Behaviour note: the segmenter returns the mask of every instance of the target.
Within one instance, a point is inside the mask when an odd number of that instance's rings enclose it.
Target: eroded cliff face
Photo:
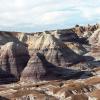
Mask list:
[[[17,80],[19,80],[22,70],[24,69],[29,59],[28,49],[23,45],[19,43],[11,42],[6,43],[5,45],[1,46],[0,53],[0,71],[3,73],[0,73],[0,78],[1,76],[0,80],[1,82],[3,81],[7,82],[11,81],[10,82],[14,80],[12,79]]]
[[[4,84],[0,85],[0,98],[2,100],[48,100],[82,100],[80,99],[85,100],[91,99],[89,100],[96,99],[100,99],[100,67],[99,69],[100,63],[100,55],[99,53],[100,49],[99,42],[100,35],[99,37],[100,30],[98,25],[93,26],[83,27],[77,26],[72,29],[57,30],[41,32],[33,33],[10,32],[0,32],[0,84]],[[12,84],[4,85],[6,83],[11,83]],[[12,82],[18,82],[13,84],[12,83]]]
[[[81,37],[81,39],[77,34],[79,33],[76,31],[76,27],[72,29],[57,30],[41,32],[33,33],[29,33],[11,32],[0,32],[0,40],[1,52],[0,50],[1,56],[1,70],[2,70],[10,74],[19,79],[22,71],[23,71],[25,67],[27,68],[29,66],[33,66],[32,70],[33,69],[34,69],[36,65],[38,66],[38,69],[35,70],[38,70],[39,68],[40,66],[38,65],[42,65],[43,62],[38,62],[38,60],[35,60],[35,59],[34,56],[37,58],[35,55],[39,53],[45,57],[45,62],[46,64],[42,66],[44,67],[47,63],[46,62],[48,62],[48,66],[54,66],[63,68],[68,69],[72,68],[74,70],[70,73],[74,73],[77,68],[73,66],[79,66],[78,63],[81,63],[87,60],[83,55],[84,53],[85,55],[88,51],[86,47],[86,44],[88,47],[88,42],[83,42],[88,40],[86,40]],[[81,64],[78,68],[79,69],[83,68],[83,70],[85,66]],[[34,61],[32,62],[37,61],[34,63],[30,63],[32,60]],[[78,25],[77,28],[81,29],[80,25],[79,27]],[[97,28],[93,26],[92,28],[95,29]],[[63,71],[60,73],[65,73],[67,71],[63,72]],[[86,30],[79,32],[81,33],[85,31]],[[93,37],[92,35],[90,38]],[[84,64],[87,65],[87,63]],[[34,70],[32,71],[36,72]],[[67,73],[66,75],[64,74],[66,77]],[[84,45],[85,43],[85,47]],[[91,56],[90,58],[92,58]],[[27,61],[29,60],[29,62]],[[25,66],[27,65],[27,67]],[[87,69],[86,67],[85,69]],[[53,68],[52,70],[54,70]],[[91,30],[92,32],[92,29]],[[95,33],[94,34],[95,36]],[[30,61],[29,59],[30,58]]]
[[[65,45],[57,34],[56,33],[56,37],[55,34],[51,34],[50,32],[44,32],[40,34],[41,35],[35,36],[33,38],[33,42],[34,40],[33,46],[31,51],[30,49],[31,53],[31,57],[26,68],[25,69],[22,74],[21,81],[25,81],[25,77],[28,80],[32,79],[32,81],[37,80],[35,81],[41,80],[41,77],[42,75],[40,75],[44,73],[44,76],[42,78],[42,80],[46,81],[47,80],[60,79],[64,77],[68,77],[72,75],[72,73],[72,72],[73,72],[74,74],[73,75],[75,74],[74,71],[73,71],[71,72],[70,70],[71,73],[68,73],[67,68],[70,67],[71,64],[74,64],[79,62],[83,60],[85,58],[83,57],[82,56],[77,54],[72,50]],[[51,74],[52,76],[48,75]],[[26,71],[28,70],[29,72]],[[42,72],[43,70],[43,73]],[[77,74],[77,71],[76,72]]]
[[[94,58],[96,61],[100,60],[100,29],[99,29],[95,31],[94,32],[90,37],[89,40],[88,38],[90,45],[91,43],[91,50],[89,51],[90,52],[86,54],[86,55],[94,57]]]
[[[89,39],[89,43],[92,45],[96,45],[99,46],[100,44],[100,29],[97,30],[93,33]]]
[[[34,82],[41,81],[43,77],[45,77],[48,71],[48,68],[45,68],[48,66],[45,66],[43,62],[45,59],[44,55],[43,57],[40,55],[36,53],[36,54],[31,57],[27,65],[23,71],[21,75],[21,77],[20,81],[25,81],[23,82],[27,81],[31,82],[29,81],[33,82],[32,81]]]
[[[66,41],[69,40],[73,40],[73,38],[78,38],[76,34],[74,33],[69,33],[72,35],[68,35],[68,32],[66,33],[66,30],[61,30],[63,31],[49,31],[38,33],[29,33],[11,32],[0,32],[0,55],[1,53],[0,58],[0,67],[2,72],[1,77],[1,81],[3,81],[2,76],[6,75],[4,76],[6,77],[8,75],[13,76],[13,78],[19,79],[20,75],[24,68],[27,64],[30,55],[30,59],[33,55],[34,58],[34,54],[39,52],[43,54],[48,62],[55,65],[55,66],[62,67],[66,67],[68,66],[67,63],[70,64],[78,60],[76,59],[80,56],[79,55],[75,53],[68,47],[62,41],[64,36],[60,35],[63,34],[63,35],[66,34],[67,37]],[[8,81],[10,77],[8,77],[7,79]],[[38,66],[38,62],[36,62],[37,64]],[[67,54],[69,55],[66,55]],[[4,79],[5,81],[5,78]]]

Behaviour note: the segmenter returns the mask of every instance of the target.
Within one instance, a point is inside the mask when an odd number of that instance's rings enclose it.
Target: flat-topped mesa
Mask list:
[[[26,65],[28,61],[29,57],[27,49],[24,45],[17,43],[11,42],[6,43],[5,45],[1,46],[0,53],[0,71],[1,71],[5,72],[1,74],[0,72],[0,80],[5,81],[5,80],[9,80],[9,82],[12,77],[6,76],[7,77],[3,77],[7,74],[11,75],[10,74],[16,79],[20,79],[19,78],[22,71]]]

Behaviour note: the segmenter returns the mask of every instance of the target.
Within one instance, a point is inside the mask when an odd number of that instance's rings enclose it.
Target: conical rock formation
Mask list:
[[[93,33],[92,34],[90,38],[89,39],[89,43],[92,45],[100,45],[100,29],[97,30]]]
[[[56,80],[67,79],[71,77],[76,76],[78,74],[80,75],[77,70],[71,70],[64,68],[63,68],[56,66],[53,64],[47,61],[47,60],[44,55],[45,54],[39,53],[37,53],[33,55],[30,59],[27,65],[23,71],[21,75],[20,81],[23,82],[38,82],[45,81]]]
[[[60,76],[59,79],[64,76],[69,77],[67,76],[71,76],[72,73],[77,73],[77,71],[75,72],[67,70],[66,72],[66,68],[68,68],[68,67],[81,61],[84,59],[83,57],[77,54],[69,48],[60,40],[59,36],[54,37],[56,36],[52,34],[51,34],[48,32],[44,32],[37,36],[34,36],[33,41],[34,41],[32,45],[33,45],[32,53],[31,54],[31,58],[28,63],[26,67],[23,71],[21,77],[21,81],[39,81],[43,79],[44,80],[57,79],[58,76]],[[38,54],[42,54],[44,57],[44,59],[43,57],[41,61],[40,59],[40,56],[36,55]],[[35,52],[35,56],[34,54]],[[50,76],[51,75],[53,76]]]
[[[60,39],[59,37],[59,39],[54,37],[55,36],[48,33],[45,33],[44,31],[44,33],[40,35],[37,39],[35,37],[33,46],[34,52],[42,52],[47,60],[49,62],[57,66],[62,67],[68,67],[69,64],[73,64],[78,62],[78,61],[82,60],[82,57],[77,54],[65,45]]]
[[[94,60],[97,60],[95,61],[100,60],[100,28],[93,33],[92,34],[90,38],[89,37],[89,42],[91,45],[91,49],[89,53],[85,54],[86,56],[90,56],[94,58]]]
[[[42,56],[41,57],[38,54],[35,54],[34,56],[31,57],[27,65],[23,71],[21,75],[21,79],[19,80],[28,82],[27,81],[33,81],[34,82],[40,81],[42,78],[46,74],[46,68],[45,68],[46,66],[43,65],[43,63],[41,59],[43,59],[44,60],[45,58]],[[41,58],[42,57],[42,58]]]
[[[1,74],[0,72],[0,76],[5,76],[6,73],[10,74],[16,78],[17,79],[19,79],[20,75],[22,71],[26,65],[28,61],[29,57],[27,49],[24,45],[17,43],[11,42],[6,43],[5,45],[1,46],[0,53],[0,70],[5,71],[3,72],[6,72]],[[5,79],[4,80],[8,78],[8,79],[12,77],[5,77]]]

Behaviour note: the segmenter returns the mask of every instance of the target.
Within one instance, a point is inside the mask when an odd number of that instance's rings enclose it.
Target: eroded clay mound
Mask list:
[[[20,75],[22,71],[26,65],[28,61],[29,57],[27,49],[24,45],[17,43],[12,42],[8,42],[8,43],[2,46],[1,45],[0,54],[0,71],[3,73],[0,73],[0,78],[5,80],[8,79],[9,81],[9,78],[14,78],[19,79]],[[9,77],[9,75],[11,75],[14,77]]]
[[[89,43],[92,45],[100,45],[100,29],[97,30],[93,33],[92,34],[90,38],[89,39]]]
[[[43,54],[39,53],[37,53],[33,55],[30,59],[27,65],[23,71],[21,75],[20,81],[29,82],[33,82],[48,81],[57,79],[61,79],[65,74],[67,75],[68,73],[67,72],[69,71],[67,71],[63,69],[59,69],[59,67],[54,65],[46,60],[46,59]],[[63,74],[63,72],[65,72],[67,73]]]
[[[47,60],[49,62],[57,66],[62,67],[68,67],[69,64],[77,63],[78,61],[82,60],[82,57],[77,54],[71,49],[66,46],[61,40],[52,35],[47,33],[44,33],[40,35],[41,36],[36,39],[36,37],[34,42],[33,49],[35,52],[42,52]]]
[[[89,56],[90,56],[94,58],[94,60],[99,61],[100,59],[100,29],[97,30],[93,33],[92,34],[90,38],[89,39],[89,43],[91,44],[91,48],[89,52],[86,54],[84,55]]]
[[[28,62],[27,66],[25,68],[23,71],[21,75],[21,79],[19,80],[28,82],[27,81],[33,81],[33,82],[41,81],[42,77],[45,76],[46,73],[48,72],[46,71],[46,66],[44,65],[42,60],[46,59],[43,56],[40,56],[41,55],[35,54],[34,56],[32,56]],[[43,57],[41,58],[41,57]],[[41,59],[43,59],[41,60]]]

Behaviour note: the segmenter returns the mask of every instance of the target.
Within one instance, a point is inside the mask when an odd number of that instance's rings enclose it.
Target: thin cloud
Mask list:
[[[99,22],[100,18],[100,6],[99,8],[100,1],[88,0],[62,0],[64,1],[58,0],[35,0],[37,1],[31,0],[0,0],[0,25],[1,29],[5,30],[9,30],[13,31],[13,30],[17,31],[21,31],[21,29],[22,29],[26,31],[39,31],[56,28],[56,29],[62,27],[60,28],[65,28],[66,26],[70,26],[76,24],[83,24],[94,23]]]

